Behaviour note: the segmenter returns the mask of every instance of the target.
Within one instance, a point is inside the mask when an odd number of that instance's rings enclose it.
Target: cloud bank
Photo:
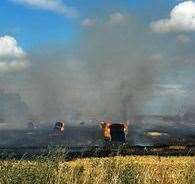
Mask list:
[[[69,17],[74,17],[78,15],[78,14],[77,10],[73,7],[65,5],[62,0],[8,0],[15,3],[17,3],[22,4],[33,8],[37,8],[41,9],[55,12],[63,14]]]
[[[169,18],[159,20],[151,23],[151,27],[152,31],[159,33],[178,32],[188,32],[195,31],[195,2],[191,1],[187,1],[183,2],[174,7],[171,11],[170,16]]]
[[[110,14],[110,15],[109,19],[110,17],[109,22],[109,23],[113,25],[125,24],[126,20],[126,18],[123,14],[119,12],[117,12]]]
[[[28,62],[26,54],[20,46],[18,46],[17,42],[14,37],[9,36],[5,35],[7,36],[0,37],[0,72],[6,72],[17,71],[25,69],[28,66],[29,62]]]
[[[85,18],[81,23],[82,26],[85,27],[93,27],[94,26],[96,21],[93,19],[89,18]]]

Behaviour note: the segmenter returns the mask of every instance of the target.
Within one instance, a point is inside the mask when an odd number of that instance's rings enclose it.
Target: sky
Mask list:
[[[0,19],[0,35],[10,35],[17,39],[18,43],[25,49],[29,49],[43,43],[48,42],[56,41],[57,42],[64,41],[68,41],[74,38],[82,28],[79,23],[88,16],[91,16],[92,12],[97,10],[104,11],[110,11],[115,8],[117,12],[117,5],[119,10],[123,8],[126,12],[131,11],[139,16],[141,16],[150,10],[151,6],[156,5],[156,11],[159,9],[166,9],[162,13],[167,13],[166,7],[168,10],[178,2],[169,0],[165,1],[157,0],[159,1],[149,0],[151,1],[144,0],[139,3],[135,0],[122,1],[119,3],[116,1],[112,3],[110,1],[106,2],[101,0],[92,2],[88,0],[83,1],[82,3],[78,0],[73,3],[70,1],[66,1],[62,2],[62,4],[73,7],[78,13],[77,17],[73,17],[65,15],[57,10],[50,10],[46,8],[42,8],[38,3],[42,0],[38,1],[37,6],[29,3],[27,3],[32,1],[25,0],[21,1],[4,0],[0,2],[0,10],[1,14]],[[152,16],[156,17],[156,12],[148,13],[153,15],[144,21],[149,21]],[[115,7],[109,4],[116,4]],[[42,1],[48,3],[47,0]],[[54,1],[55,2],[61,2],[59,1]]]
[[[77,113],[89,115],[98,113],[99,116],[110,116],[122,110],[122,99],[131,96],[130,105],[131,113],[150,114],[163,114],[176,115],[185,105],[186,111],[194,108],[194,77],[195,55],[193,50],[195,34],[195,1],[169,0],[144,0],[140,1],[134,0],[81,0],[33,0],[1,0],[0,5],[0,87],[9,91],[19,93],[34,114],[44,113],[42,109],[46,104],[55,106],[46,110],[48,112],[53,112],[53,116],[57,117],[64,113],[63,109],[73,112],[79,109]],[[82,106],[86,106],[86,110],[80,110]],[[60,110],[60,115],[56,111],[58,106]]]

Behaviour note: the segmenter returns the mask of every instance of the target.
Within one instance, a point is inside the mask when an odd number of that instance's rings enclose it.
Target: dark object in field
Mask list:
[[[101,126],[103,131],[103,136],[105,141],[122,142],[122,143],[126,142],[126,137],[128,133],[128,127],[126,123],[112,124],[112,122],[110,121],[103,121],[105,122],[101,122]]]
[[[110,131],[111,137],[111,141],[122,142],[124,143],[126,140],[125,128],[124,124],[114,124],[110,125]]]
[[[84,126],[85,124],[85,122],[83,121],[79,123],[81,124],[79,125]]]
[[[29,122],[27,125],[28,129],[30,130],[34,130],[36,127],[33,122]]]
[[[54,129],[53,129],[55,133],[59,133],[64,131],[64,126],[65,126],[63,122],[59,121],[55,123]]]

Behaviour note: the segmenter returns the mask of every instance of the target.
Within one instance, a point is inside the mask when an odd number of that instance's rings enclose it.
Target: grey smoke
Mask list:
[[[4,124],[2,125],[9,124],[5,127],[7,128],[16,127],[16,125],[19,129],[21,125],[23,125],[24,122],[27,121],[29,113],[27,104],[22,100],[21,96],[17,93],[10,93],[0,89],[0,124]]]
[[[136,115],[150,113],[147,108],[149,103],[152,110],[158,109],[158,114],[165,115],[175,115],[182,104],[178,102],[172,105],[175,100],[175,96],[184,100],[184,96],[170,95],[164,94],[164,101],[159,101],[164,92],[164,88],[156,90],[155,84],[184,84],[185,89],[185,78],[179,78],[180,74],[183,70],[188,71],[187,66],[182,61],[187,57],[188,49],[176,44],[173,36],[169,35],[161,37],[151,32],[147,24],[129,14],[125,13],[125,22],[122,24],[110,24],[108,12],[106,14],[99,17],[98,23],[93,27],[81,30],[79,37],[76,37],[71,44],[45,43],[29,53],[29,58],[32,64],[31,67],[19,75],[17,79],[18,88],[24,89],[19,91],[22,97],[28,105],[31,113],[43,121],[50,122],[56,119],[63,119],[70,122],[83,121],[90,119],[95,119],[99,120],[109,118],[118,121],[123,121]],[[153,100],[154,98],[158,100],[154,107]],[[189,61],[193,63],[193,58]],[[173,88],[171,93],[175,93]],[[121,11],[120,15],[124,14]],[[13,82],[14,80],[8,79]]]
[[[31,55],[31,60],[33,65],[26,73],[26,79],[28,92],[23,92],[31,108],[32,112],[36,114],[45,120],[50,121],[56,119],[65,119],[69,120],[72,118],[83,120],[93,118],[98,119],[111,118],[118,121],[123,121],[141,112],[142,105],[148,100],[153,92],[151,87],[155,80],[156,72],[155,67],[159,65],[159,61],[150,57],[150,51],[144,52],[148,47],[148,40],[143,37],[148,34],[146,30],[144,34],[141,30],[142,26],[137,23],[129,17],[126,17],[126,23],[118,26],[106,22],[82,33],[82,37],[71,45],[43,46],[39,48],[41,52],[34,51]]]

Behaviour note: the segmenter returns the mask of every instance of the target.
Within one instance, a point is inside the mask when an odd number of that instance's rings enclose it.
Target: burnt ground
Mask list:
[[[0,147],[25,147],[57,146],[98,146],[104,143],[102,135],[102,131],[99,125],[94,126],[66,126],[64,132],[58,134],[54,133],[52,127],[40,128],[42,127],[32,130],[28,129],[16,130],[0,130]],[[183,124],[183,123],[170,124],[166,125],[162,124],[153,126],[148,126],[144,121],[144,123],[129,125],[129,129],[127,137],[127,142],[129,145],[138,146],[164,145],[195,145],[195,127]],[[157,136],[148,135],[147,132],[158,132]]]
[[[129,155],[133,154],[146,155],[194,155],[195,149],[195,128],[193,122],[171,122],[159,120],[154,121],[154,120],[149,119],[147,120],[141,120],[137,123],[129,125],[129,133],[128,133],[126,145],[121,148],[121,146],[111,146],[105,143],[102,137],[102,131],[99,125],[91,126],[66,126],[64,132],[59,134],[54,133],[51,127],[42,127],[32,130],[28,129],[18,130],[0,130],[0,151],[2,158],[6,155],[10,157],[15,154],[18,157],[23,157],[23,155],[30,155],[30,156],[48,153],[51,149],[59,147],[64,148],[70,157],[91,156],[104,156],[120,154],[123,155]],[[171,145],[187,146],[185,148],[181,147],[175,149],[168,147]],[[154,136],[148,135],[147,132],[158,132],[158,134]]]
[[[62,133],[54,133],[52,129],[48,128],[43,128],[31,130],[26,129],[20,130],[0,130],[0,146],[3,147],[29,147],[54,146],[77,146],[94,144],[100,140],[102,140],[101,131],[98,127],[73,127],[67,126],[64,132]]]

